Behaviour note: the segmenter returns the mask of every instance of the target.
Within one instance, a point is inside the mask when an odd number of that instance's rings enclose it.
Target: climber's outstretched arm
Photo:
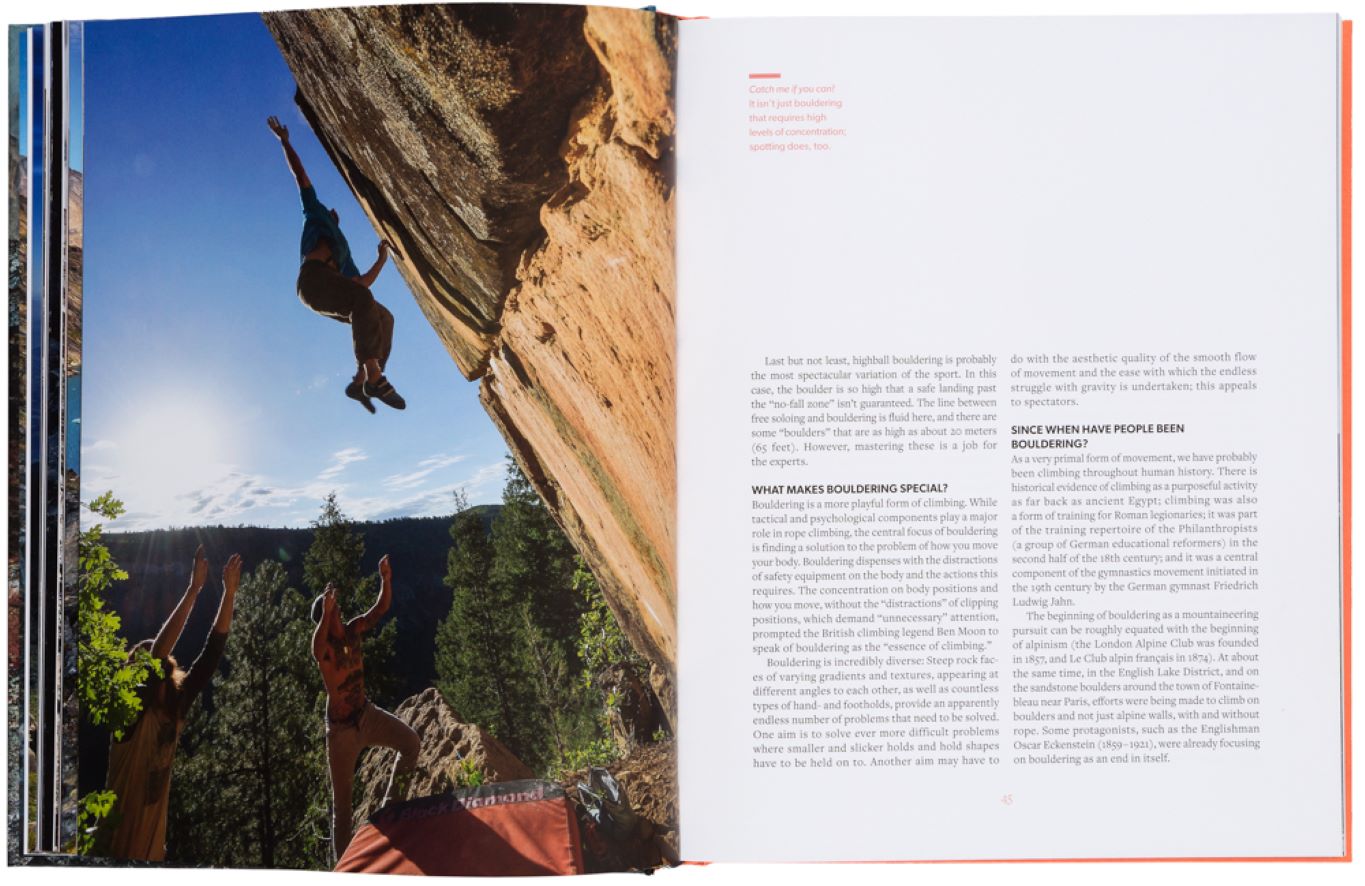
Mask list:
[[[223,569],[223,593],[213,627],[200,653],[193,663],[184,679],[179,696],[182,716],[187,716],[194,700],[207,686],[217,669],[225,647],[232,620],[241,567],[241,557],[234,554]]]
[[[315,659],[320,662],[327,656],[333,632],[333,624],[336,606],[335,593],[329,584],[323,595],[323,611],[315,630],[312,641],[312,650]]]
[[[381,241],[378,248],[378,256],[376,261],[373,265],[366,273],[359,277],[351,278],[367,288],[371,287],[378,276],[387,259],[389,253],[390,247],[387,241]]]
[[[311,187],[311,182],[297,154],[290,143],[288,129],[274,116],[270,116],[267,121],[269,127],[279,139],[285,153],[287,162],[300,190]]]
[[[187,589],[175,608],[159,631],[153,643],[152,656],[156,658],[164,658],[170,655],[179,639],[189,615],[207,579],[208,564],[202,544],[197,547],[191,576]]]
[[[356,619],[362,631],[367,632],[375,628],[380,620],[390,607],[393,593],[392,586],[392,572],[388,556],[386,555],[379,561],[379,570],[381,578],[381,588],[375,602],[371,608]]]

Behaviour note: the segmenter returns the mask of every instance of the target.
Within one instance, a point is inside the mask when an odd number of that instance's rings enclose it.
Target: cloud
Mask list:
[[[466,459],[467,456],[460,454],[439,454],[422,460],[418,463],[420,467],[428,467],[439,468],[455,464]]]
[[[505,476],[505,463],[497,462],[480,467],[468,478],[461,482],[442,484],[436,488],[418,491],[398,500],[391,496],[374,496],[347,499],[342,502],[343,509],[355,520],[382,520],[399,517],[445,516],[453,514],[455,509],[455,492],[462,491],[473,502],[477,502],[476,491]],[[423,462],[451,464],[464,460],[464,456],[436,456]]]
[[[265,486],[262,478],[236,471],[232,471],[213,482],[179,496],[180,500],[187,503],[188,515],[207,523],[224,521],[237,516],[260,505],[266,496],[261,496],[261,490],[271,488]]]
[[[329,480],[340,474],[349,464],[367,459],[368,457],[364,451],[355,447],[350,447],[334,453],[332,457],[332,464],[322,470],[318,475],[317,480]]]
[[[81,480],[87,486],[98,484],[107,484],[119,479],[120,474],[110,466],[105,464],[83,461],[81,467]]]
[[[115,441],[108,439],[99,439],[82,445],[82,449],[84,453],[90,453],[115,449],[119,446]]]
[[[228,463],[218,463],[195,473],[199,483],[159,494],[149,494],[130,482],[121,496],[131,511],[112,525],[116,532],[169,526],[212,525],[304,526],[316,516],[319,504],[330,492],[337,491],[340,505],[349,518],[360,521],[383,520],[398,517],[449,516],[455,512],[455,492],[462,491],[471,503],[496,502],[506,471],[504,460],[466,468],[467,477],[438,479],[438,472],[469,461],[470,456],[444,453],[417,460],[413,471],[393,475],[386,479],[339,483],[335,480],[349,464],[368,459],[364,449],[349,446],[332,454],[325,468],[316,476],[293,484]],[[83,481],[87,489],[104,490],[104,485],[95,485],[113,472],[88,465]]]
[[[272,485],[265,477],[236,470],[231,470],[215,480],[176,497],[185,507],[182,515],[163,514],[162,518],[174,523],[183,521],[201,525],[205,524],[242,522],[248,513],[260,510],[273,510],[275,519],[286,522],[303,522],[306,518],[302,515],[283,515],[278,511],[304,503],[313,506],[322,501],[332,488],[320,478],[312,482],[290,486]]]
[[[390,475],[382,482],[387,489],[400,490],[411,489],[420,486],[428,476],[437,471],[458,463],[466,459],[466,455],[442,454],[423,459],[418,464],[418,469],[407,473]]]
[[[435,489],[424,491],[398,501],[388,498],[370,498],[348,505],[359,519],[370,520],[382,520],[400,517],[416,517],[453,515],[455,508],[455,492],[462,488],[463,484],[452,484]]]
[[[506,477],[506,462],[497,462],[480,467],[463,485],[467,492],[471,493],[471,499],[474,491],[484,489],[491,483],[495,481],[501,481]]]
[[[307,383],[295,389],[296,396],[301,396],[321,389],[328,384],[329,380],[327,374],[318,373],[313,375]]]
[[[135,511],[130,511],[123,514],[112,522],[103,522],[105,530],[112,533],[121,532],[132,532],[147,529],[154,529],[159,528],[163,525],[161,521],[162,515],[154,513]],[[102,522],[83,515],[82,519],[84,528],[86,519],[90,519],[94,522]]]

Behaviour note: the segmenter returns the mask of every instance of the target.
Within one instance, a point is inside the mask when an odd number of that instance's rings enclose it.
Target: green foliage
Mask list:
[[[598,737],[583,743],[571,749],[562,763],[562,770],[568,772],[580,771],[593,766],[604,766],[614,761],[621,755],[616,743],[609,737]]]
[[[320,515],[313,522],[313,540],[304,556],[304,584],[315,597],[331,582],[337,589],[337,599],[343,619],[353,618],[368,610],[376,600],[380,587],[378,574],[362,575],[361,562],[365,553],[364,538],[341,510],[333,492],[323,502]],[[390,613],[381,628],[365,637],[362,648],[365,665],[366,692],[369,698],[382,707],[395,707],[402,699],[402,683],[397,660],[397,623]],[[395,582],[400,584],[404,577],[399,573]],[[400,594],[395,588],[395,604]]]
[[[76,852],[82,855],[102,855],[107,854],[105,839],[115,823],[113,812],[117,798],[115,792],[107,790],[88,793],[80,799],[78,807]]]
[[[460,498],[452,527],[446,582],[452,590],[451,610],[438,626],[435,655],[438,687],[464,719],[486,726],[530,767],[548,776],[590,760],[598,764],[617,756],[603,714],[604,696],[589,677],[609,663],[638,660],[621,633],[594,582],[551,515],[513,461],[509,463],[502,507],[490,528]]]
[[[483,522],[473,511],[462,507],[452,522],[446,581],[452,592],[451,610],[437,628],[435,659],[437,687],[464,719],[484,725],[525,761],[540,754],[540,736],[516,597],[507,585],[493,580],[494,548]]]
[[[103,540],[103,525],[98,523],[80,533],[78,541],[77,618],[77,691],[82,711],[92,724],[107,726],[116,741],[135,723],[143,707],[138,692],[151,673],[162,676],[161,665],[145,650],[139,650],[130,657],[127,644],[120,632],[121,620],[117,614],[106,609],[106,596],[115,582],[126,580],[129,575],[115,563]],[[93,513],[108,520],[116,519],[124,510],[122,504],[107,491],[85,506]]]
[[[143,648],[130,655],[126,641],[121,633],[121,617],[106,608],[106,597],[116,582],[128,580],[128,573],[117,565],[103,540],[103,523],[95,523],[78,535],[77,620],[77,660],[76,689],[82,713],[91,724],[106,726],[117,741],[135,724],[143,708],[140,690],[150,675],[163,676],[162,664]],[[102,841],[110,834],[111,814],[117,799],[115,792],[104,790],[85,794],[78,802],[76,850],[84,855],[103,852]],[[113,521],[125,511],[122,503],[109,490],[85,505],[92,514]]]
[[[569,592],[575,569],[575,552],[550,512],[514,461],[508,458],[502,508],[492,526],[494,558],[490,579],[511,590],[519,602],[530,606],[533,622],[542,628],[546,636],[565,644],[569,668],[575,675],[579,669],[570,644],[582,609],[581,599]]]
[[[476,788],[481,786],[485,783],[486,775],[482,769],[471,758],[465,757],[460,759],[455,775],[455,786],[465,788]]]
[[[121,500],[114,498],[112,490],[107,490],[86,505],[87,509],[110,520],[115,519],[123,514],[126,509]]]
[[[313,533],[312,543],[304,556],[304,584],[313,595],[320,594],[328,583],[335,585],[339,602],[349,615],[359,612],[361,586],[367,582],[361,576],[360,563],[365,551],[364,540],[338,506],[335,493],[329,493],[322,504],[320,515],[312,521]]]
[[[572,746],[576,714],[583,708],[583,699],[579,696],[577,683],[570,677],[565,650],[535,621],[533,608],[529,602],[524,602],[521,609],[523,631],[522,638],[525,644],[535,696],[545,719],[548,737],[552,742],[555,757],[562,766]]]
[[[576,558],[572,581],[573,591],[583,600],[582,613],[578,622],[577,653],[583,667],[584,686],[593,687],[595,678],[610,666],[618,664],[630,665],[638,674],[647,669],[643,659],[635,652],[616,621],[593,575],[581,558]]]
[[[329,779],[325,758],[323,699],[311,650],[310,600],[289,586],[281,565],[268,560],[242,579],[236,602],[236,613],[224,656],[228,667],[212,683],[212,711],[205,704],[194,708],[185,731],[185,742],[172,786],[167,849],[173,860],[236,867],[327,868],[330,860]]]
[[[365,665],[366,693],[369,698],[382,708],[391,709],[398,706],[404,699],[398,650],[399,625],[396,618],[389,618],[384,621],[381,627],[365,637],[362,646]],[[400,592],[396,588],[395,596]]]
[[[212,711],[203,706],[192,715],[185,732],[186,749],[173,784],[168,846],[174,860],[239,867],[327,868],[330,862],[330,781],[325,754],[325,698],[311,651],[311,599],[329,583],[335,584],[344,617],[356,617],[375,603],[379,588],[378,575],[362,575],[365,540],[341,510],[334,495],[328,495],[313,526],[312,542],[303,556],[303,577],[308,596],[290,587],[282,565],[272,560],[263,562],[252,575],[244,577],[237,597],[237,612],[225,655],[229,667],[212,685]],[[398,622],[391,618],[365,638],[366,693],[381,706],[395,706],[402,686],[396,676]],[[398,572],[395,604],[401,605],[402,572]]]
[[[402,654],[395,663],[402,686],[397,694],[403,699],[434,685],[434,642],[437,623],[450,611],[450,591],[444,584],[452,509],[443,517],[415,517],[378,521],[356,521],[352,527],[363,535],[366,553],[364,566],[373,567],[379,553],[390,555],[397,578],[395,605],[382,627],[396,621]],[[136,576],[138,605],[121,612],[124,636],[134,639],[154,635],[161,621],[184,591],[184,574],[178,570],[143,570],[140,565],[174,562],[201,542],[217,556],[236,551],[251,568],[268,559],[282,562],[292,585],[309,596],[303,573],[305,555],[314,538],[314,527],[298,528],[228,527],[203,527],[106,534],[105,539],[115,559]],[[499,505],[476,506],[486,526],[491,523]],[[122,610],[117,588],[110,604]]]
[[[583,665],[582,684],[584,691],[598,700],[599,732],[611,736],[611,717],[618,712],[622,701],[616,689],[599,684],[601,674],[622,665],[640,679],[648,672],[648,663],[634,649],[619,626],[594,576],[580,557],[573,579],[573,590],[583,598],[583,612],[578,624],[577,653]],[[601,765],[604,756],[608,761],[623,751],[611,737],[599,739],[584,749],[586,762],[580,762],[574,769],[590,765]],[[659,741],[667,736],[661,727],[655,731],[650,740]]]

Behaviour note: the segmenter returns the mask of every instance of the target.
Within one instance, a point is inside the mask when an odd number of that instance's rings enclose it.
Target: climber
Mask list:
[[[357,371],[344,392],[371,413],[375,412],[372,397],[396,409],[405,409],[405,402],[383,374],[392,346],[394,320],[390,311],[374,299],[370,289],[380,272],[392,247],[385,239],[380,242],[376,262],[362,275],[353,262],[348,244],[340,229],[337,211],[322,205],[298,156],[290,144],[288,129],[272,115],[267,122],[283,147],[288,165],[300,189],[304,218],[300,250],[302,262],[297,282],[299,299],[313,311],[351,325]]]
[[[377,745],[395,749],[398,754],[380,807],[392,797],[402,799],[405,786],[402,782],[415,766],[420,748],[420,737],[410,726],[365,698],[362,646],[365,634],[376,627],[392,601],[392,571],[387,555],[378,562],[382,588],[373,606],[365,613],[344,623],[337,603],[335,587],[331,583],[313,602],[312,617],[316,625],[312,647],[328,695],[327,708],[326,741],[333,793],[333,844],[337,862],[341,859],[352,837],[352,787],[356,760],[364,748]]]
[[[197,548],[189,586],[153,641],[147,639],[133,646],[133,652],[146,649],[161,666],[161,676],[154,674],[139,689],[142,710],[136,722],[116,741],[111,741],[106,786],[117,797],[110,817],[113,832],[108,835],[107,854],[117,858],[156,861],[164,861],[171,772],[177,745],[191,705],[210,680],[219,663],[231,625],[242,560],[237,554],[229,559],[222,572],[223,593],[213,626],[202,650],[186,673],[171,654],[208,576],[208,564],[202,544]]]

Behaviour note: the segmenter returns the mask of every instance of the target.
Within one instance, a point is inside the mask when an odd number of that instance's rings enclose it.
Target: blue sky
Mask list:
[[[358,265],[364,270],[374,259],[378,238],[295,106],[293,78],[258,16],[238,15],[85,24],[85,175],[84,384],[82,410],[83,498],[111,488],[129,509],[110,531],[209,524],[302,525],[316,515],[323,495],[335,489],[345,512],[358,519],[451,513],[452,489],[465,488],[472,504],[500,499],[506,447],[477,401],[477,384],[464,381],[391,263],[372,289],[395,316],[395,343],[387,374],[410,404],[404,413],[383,407],[373,417],[341,393],[354,370],[348,326],[311,313],[295,295],[301,216],[296,186],[265,120],[272,113],[282,118],[323,202],[337,208]]]
[[[69,113],[69,161],[72,169],[81,171],[83,167],[83,139],[82,135],[84,106],[84,81],[81,74],[84,26],[81,22],[72,22],[68,29],[69,55],[73,69],[69,87],[70,108]]]

